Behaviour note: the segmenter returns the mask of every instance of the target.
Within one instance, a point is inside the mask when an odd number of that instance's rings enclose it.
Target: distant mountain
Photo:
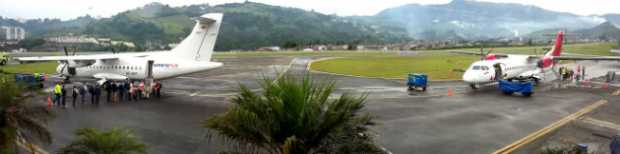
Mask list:
[[[477,39],[482,39],[502,37],[511,37],[517,35],[523,35],[535,31],[544,29],[555,28],[579,29],[592,27],[602,23],[605,19],[598,17],[592,17],[580,16],[568,13],[549,11],[535,6],[518,4],[482,2],[465,0],[455,0],[450,3],[438,5],[425,5],[413,4],[401,6],[384,10],[374,16],[360,17],[355,17],[369,22],[382,23],[390,25],[403,25],[408,31],[411,36],[422,39],[444,39],[448,38]]]
[[[554,33],[561,29],[572,31],[580,30],[595,33],[587,38],[610,37],[615,35],[606,36],[598,32],[610,32],[611,26],[620,27],[620,14],[609,14],[601,16],[581,16],[568,13],[556,12],[529,5],[484,2],[465,0],[454,0],[448,4],[430,5],[409,4],[384,10],[373,16],[357,16],[343,17],[318,13],[295,8],[275,6],[252,2],[234,3],[212,6],[207,4],[173,7],[159,3],[153,3],[134,9],[119,13],[109,18],[96,19],[89,16],[85,16],[66,21],[55,19],[40,19],[21,22],[11,19],[0,17],[0,25],[12,25],[25,27],[31,38],[64,35],[90,35],[134,42],[141,48],[148,47],[158,47],[170,43],[176,43],[188,35],[194,24],[192,18],[207,13],[220,12],[225,14],[215,50],[250,50],[265,46],[275,46],[293,47],[297,45],[322,44],[379,44],[405,42],[415,39],[428,40],[482,40],[522,36],[535,36],[528,33]]]
[[[224,13],[224,18],[215,50],[228,50],[239,49],[250,50],[265,46],[280,46],[285,44],[289,46],[313,44],[381,43],[401,42],[411,40],[404,29],[385,26],[372,26],[351,19],[294,8],[281,7],[249,2],[235,3],[213,6],[205,4],[179,7],[172,7],[159,3],[152,3],[139,8],[119,13],[109,18],[95,19],[87,16],[67,21],[45,19],[41,20],[30,20],[24,23],[15,23],[24,27],[35,37],[73,34],[78,35],[82,34],[100,37],[107,37],[119,40],[131,41],[142,47],[147,46],[157,46],[179,42],[190,33],[191,29],[194,25],[192,18],[206,13],[217,12]],[[5,22],[13,24],[14,21],[9,20]]]
[[[620,27],[620,14],[607,14],[602,16],[604,17],[604,18],[615,25],[617,26],[615,27]]]
[[[588,29],[578,30],[574,32],[577,34],[582,35],[582,37],[593,39],[604,40],[619,40],[620,38],[620,29],[611,22],[606,22],[604,23],[599,25],[595,27]]]
[[[613,24],[610,20],[599,25],[590,28],[574,30],[568,30],[567,33],[569,39],[580,39],[603,40],[620,40],[620,28]],[[527,37],[537,40],[548,40],[551,38],[550,35],[554,35],[559,31],[565,31],[565,29],[557,28],[553,28],[549,29],[541,30],[534,32],[530,33]]]

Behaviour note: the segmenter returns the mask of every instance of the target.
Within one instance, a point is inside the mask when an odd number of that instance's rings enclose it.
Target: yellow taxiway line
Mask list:
[[[605,104],[609,101],[605,100],[600,100],[596,102],[568,116],[567,116],[560,120],[549,125],[518,140],[492,153],[495,154],[508,154],[523,146],[528,144],[537,139],[557,129],[583,115],[590,112],[595,109]]]

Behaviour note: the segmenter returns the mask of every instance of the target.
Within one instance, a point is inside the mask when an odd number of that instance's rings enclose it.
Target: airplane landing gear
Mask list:
[[[480,87],[476,84],[470,84],[469,87],[470,85],[471,89],[474,89],[475,90],[479,88]]]

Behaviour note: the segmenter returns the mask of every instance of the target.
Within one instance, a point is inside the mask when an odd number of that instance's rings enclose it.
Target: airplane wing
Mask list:
[[[117,60],[119,56],[117,55],[78,55],[74,56],[48,56],[28,57],[20,57],[16,58],[17,60],[22,61],[57,61],[78,60]]]
[[[620,57],[616,56],[596,56],[580,54],[569,53],[565,53],[570,56],[554,56],[553,60],[584,60],[605,61],[620,61]],[[481,54],[476,52],[462,51],[449,51],[452,53],[481,56]],[[525,55],[523,56],[528,56],[528,60],[538,60],[540,59],[540,55]],[[509,54],[495,53],[494,53],[496,57],[507,57],[508,55]]]
[[[603,61],[620,61],[620,57],[609,56],[591,57],[585,57],[567,56],[556,56],[552,58],[555,60],[586,60]]]
[[[482,56],[486,56],[486,54],[483,54],[478,52],[462,51],[453,50],[448,52],[452,53],[468,55]],[[497,57],[508,57],[508,54],[500,53],[491,53],[493,54]]]

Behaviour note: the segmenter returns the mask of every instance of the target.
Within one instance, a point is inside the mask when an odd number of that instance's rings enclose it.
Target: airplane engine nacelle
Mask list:
[[[540,68],[544,68],[552,65],[553,64],[553,60],[550,58],[546,58],[542,59],[537,62],[537,66]]]
[[[485,60],[493,60],[497,59],[497,56],[494,54],[487,54],[485,58]]]
[[[84,67],[92,65],[95,62],[93,61],[78,61],[70,60],[69,62],[68,60],[69,66],[70,67]]]

